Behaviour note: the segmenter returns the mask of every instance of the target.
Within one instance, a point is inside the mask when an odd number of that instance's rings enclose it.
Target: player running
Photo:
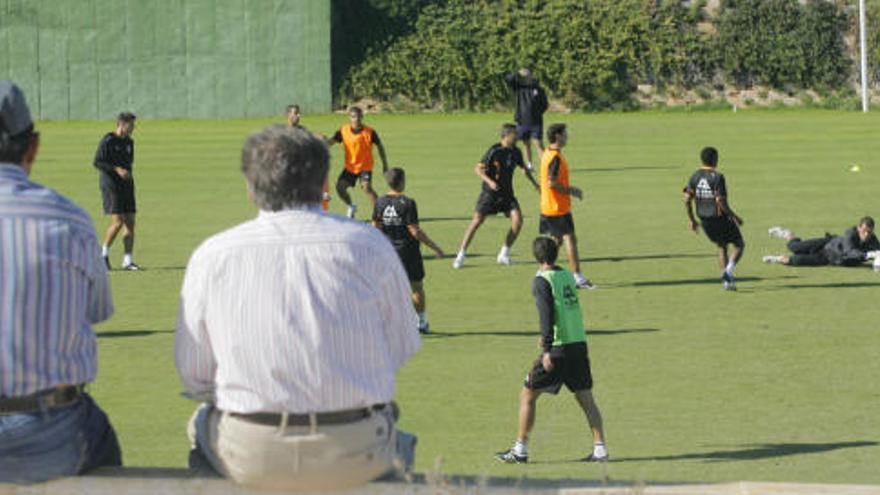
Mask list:
[[[568,163],[560,151],[566,146],[568,137],[565,124],[552,124],[548,129],[549,146],[543,152],[540,170],[541,213],[539,228],[541,234],[553,237],[558,243],[565,246],[570,267],[578,288],[593,289],[598,288],[580,272],[580,264],[573,220],[571,213],[571,196],[581,201],[584,193],[578,188],[570,185],[569,180]]]
[[[475,173],[482,179],[482,190],[477,200],[473,218],[466,230],[459,250],[453,263],[453,268],[458,269],[463,265],[467,250],[477,230],[482,224],[487,216],[502,213],[511,218],[511,227],[496,259],[499,264],[508,265],[512,263],[509,256],[510,249],[521,230],[523,218],[519,204],[514,194],[513,175],[516,168],[522,168],[526,176],[538,191],[538,185],[529,169],[525,166],[521,152],[516,146],[516,127],[511,124],[504,124],[501,129],[501,141],[491,146],[475,168]]]
[[[745,245],[739,228],[743,223],[742,218],[735,214],[728,204],[725,176],[717,171],[718,151],[712,147],[706,147],[701,152],[702,167],[693,174],[684,189],[685,205],[690,228],[696,233],[701,225],[706,235],[719,249],[719,261],[722,272],[721,279],[724,289],[732,291],[736,290],[733,274],[736,266],[743,253]],[[734,248],[733,253],[728,257],[727,244],[733,244]],[[697,214],[700,218],[699,224],[694,216],[693,205],[695,201]]]
[[[538,237],[533,244],[533,253],[540,267],[532,285],[532,291],[539,313],[542,352],[527,375],[520,396],[517,440],[511,449],[496,454],[496,459],[508,463],[528,463],[528,438],[534,425],[537,399],[544,392],[556,395],[564,384],[572,393],[585,414],[592,432],[593,448],[586,461],[608,461],[608,455],[605,445],[602,417],[591,391],[593,385],[585,329],[573,274],[555,265],[558,253],[557,243],[549,237]]]
[[[403,194],[406,180],[404,169],[395,167],[386,172],[386,180],[391,190],[388,194],[378,199],[373,211],[372,224],[388,237],[399,256],[411,283],[413,304],[419,318],[418,329],[420,333],[428,333],[430,328],[426,314],[426,300],[422,281],[425,275],[419,243],[422,242],[433,250],[439,259],[445,255],[442,250],[419,226],[416,202]]]
[[[377,196],[371,185],[373,165],[373,144],[377,146],[382,164],[383,175],[388,170],[386,152],[377,132],[370,127],[363,124],[363,112],[361,108],[354,106],[349,109],[350,123],[342,126],[327,142],[330,146],[339,142],[343,143],[345,151],[345,158],[344,169],[339,176],[336,183],[336,190],[339,197],[348,205],[347,214],[348,218],[354,218],[358,207],[352,201],[347,189],[355,186],[356,182],[360,181],[361,187],[370,200],[372,206],[376,204]]]

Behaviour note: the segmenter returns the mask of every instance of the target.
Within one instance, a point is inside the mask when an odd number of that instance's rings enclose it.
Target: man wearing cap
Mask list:
[[[96,467],[121,465],[121,454],[115,433],[106,415],[82,388],[97,377],[96,340],[91,325],[107,319],[113,311],[107,273],[101,258],[91,219],[83,210],[56,192],[29,180],[39,145],[39,136],[35,131],[24,96],[12,81],[0,81],[0,343],[0,443],[0,482],[31,482],[86,472]]]

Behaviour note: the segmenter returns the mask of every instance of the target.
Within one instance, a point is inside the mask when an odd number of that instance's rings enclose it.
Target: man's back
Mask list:
[[[216,387],[217,408],[238,413],[265,412],[303,413],[342,410],[388,402],[393,398],[395,372],[419,346],[419,336],[413,329],[416,318],[409,301],[409,287],[397,256],[380,232],[355,222],[313,210],[285,210],[271,213],[261,212],[259,217],[208,239],[191,257],[182,291],[182,310],[177,347],[177,362],[187,389],[194,393],[210,393]],[[205,345],[206,328],[210,328],[210,346]]]
[[[406,226],[418,224],[418,215],[416,201],[402,194],[389,194],[378,199],[373,216],[379,223],[380,230],[386,235],[394,247],[399,250],[405,248],[418,247],[419,241],[412,236]]]
[[[702,168],[694,172],[688,182],[686,189],[694,194],[696,202],[697,215],[702,218],[711,218],[720,216],[717,204],[716,197],[726,197],[727,193],[725,180],[723,175],[714,169]]]

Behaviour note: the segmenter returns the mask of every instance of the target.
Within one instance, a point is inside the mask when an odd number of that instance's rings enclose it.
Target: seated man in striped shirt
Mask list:
[[[249,194],[260,210],[257,217],[207,239],[191,256],[183,283],[175,346],[176,365],[188,396],[203,401],[190,422],[191,467],[203,467],[205,460],[215,471],[240,483],[276,490],[342,489],[363,484],[390,470],[400,446],[413,447],[414,439],[395,430],[396,411],[392,404],[396,373],[420,346],[407,276],[394,250],[378,229],[321,211],[320,202],[329,164],[328,146],[308,131],[273,125],[247,139],[242,154],[242,168]]]
[[[121,455],[116,436],[105,414],[83,390],[84,385],[95,379],[97,369],[95,336],[90,325],[108,319],[113,310],[107,272],[101,257],[92,221],[83,210],[61,195],[29,180],[39,144],[23,94],[11,81],[0,81],[0,352],[0,482],[32,482],[82,473],[97,467],[121,465]]]

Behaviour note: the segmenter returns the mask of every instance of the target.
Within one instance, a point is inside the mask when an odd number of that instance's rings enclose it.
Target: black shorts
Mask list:
[[[475,205],[475,211],[484,216],[494,215],[502,212],[504,215],[509,217],[512,210],[521,210],[517,200],[514,196],[508,196],[491,193],[482,190]]]
[[[701,218],[701,226],[706,235],[712,242],[720,247],[724,247],[729,243],[741,248],[745,245],[739,228],[733,220],[728,217],[712,217],[710,218]]]
[[[541,215],[539,223],[539,233],[543,235],[549,235],[555,238],[560,238],[564,235],[569,234],[573,234],[575,230],[571,213],[566,213],[568,214],[557,216],[549,216]]]
[[[560,356],[550,356],[555,368],[549,373],[544,369],[540,355],[528,373],[524,382],[525,387],[532,390],[557,394],[563,384],[572,392],[583,390],[592,390],[593,382],[586,343],[576,343],[565,345],[561,347],[562,352]],[[558,347],[554,353],[558,352]]]
[[[406,272],[410,282],[419,282],[423,280],[425,275],[422,255],[418,244],[416,244],[401,248],[396,250]]]
[[[115,185],[102,184],[100,188],[103,202],[103,209],[105,214],[130,214],[136,212],[135,194],[134,181],[126,181]]]
[[[355,174],[351,172],[346,169],[343,169],[338,178],[338,180],[347,183],[350,187],[355,185],[358,180],[363,183],[364,182],[371,182],[372,175],[372,171],[363,171],[359,174]]]
[[[516,129],[517,138],[520,140],[534,139],[540,141],[542,140],[543,131],[541,125],[523,125],[517,124]]]

